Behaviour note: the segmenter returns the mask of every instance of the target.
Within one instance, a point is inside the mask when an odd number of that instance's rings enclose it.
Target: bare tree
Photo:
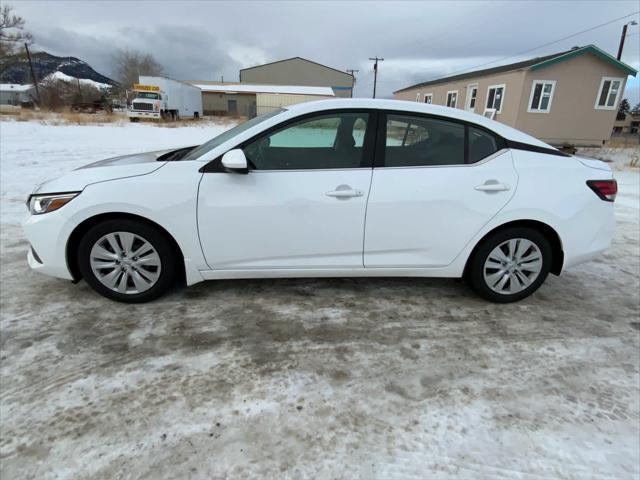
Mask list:
[[[24,31],[24,26],[25,22],[23,18],[17,15],[13,14],[13,7],[7,4],[0,7],[0,58],[4,58],[16,53],[21,49],[23,44],[32,42],[32,35],[28,32]]]
[[[151,54],[146,54],[133,50],[120,50],[114,57],[114,62],[116,66],[118,80],[122,89],[128,90],[132,88],[133,84],[138,83],[139,75],[148,75],[152,76],[161,75],[163,70],[162,66],[157,62]]]

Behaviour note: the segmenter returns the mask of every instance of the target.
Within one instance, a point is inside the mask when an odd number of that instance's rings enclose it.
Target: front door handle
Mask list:
[[[337,198],[346,199],[344,198],[360,197],[364,195],[364,192],[361,190],[353,189],[347,185],[339,185],[335,190],[331,191],[325,193],[326,196]]]
[[[487,192],[497,192],[510,190],[510,186],[507,184],[488,181],[484,184],[476,186],[475,190]]]

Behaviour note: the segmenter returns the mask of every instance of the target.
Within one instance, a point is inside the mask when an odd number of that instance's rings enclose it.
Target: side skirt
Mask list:
[[[374,268],[330,269],[271,269],[233,270],[213,270],[199,271],[204,280],[233,279],[280,278],[319,278],[346,277],[433,277],[458,278],[462,276],[461,268],[449,267],[442,268]]]

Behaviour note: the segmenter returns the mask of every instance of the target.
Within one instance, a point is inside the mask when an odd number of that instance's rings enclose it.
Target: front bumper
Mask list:
[[[161,119],[161,117],[160,112],[146,111],[128,111],[127,114],[129,118],[153,119]]]
[[[23,224],[23,230],[30,246],[27,256],[28,265],[35,271],[51,276],[69,280],[74,280],[67,264],[66,251],[67,241],[71,233],[68,222],[57,210],[43,215],[28,215]]]

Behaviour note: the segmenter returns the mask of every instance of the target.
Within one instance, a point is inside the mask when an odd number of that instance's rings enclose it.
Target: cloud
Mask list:
[[[608,2],[605,10],[601,2],[581,1],[527,2],[462,1],[440,2],[397,1],[249,2],[160,2],[58,2],[22,2],[14,4],[16,12],[24,17],[39,46],[53,54],[77,56],[102,73],[113,76],[112,54],[119,48],[130,48],[153,54],[171,76],[181,79],[237,79],[240,68],[298,55],[341,70],[358,68],[356,94],[370,96],[373,82],[372,63],[367,58],[377,55],[386,58],[380,65],[378,89],[380,96],[389,96],[396,89],[503,57],[509,57],[502,64],[564,50],[576,45],[594,44],[615,55],[622,26],[629,18],[520,56],[521,52],[638,10],[636,1]],[[636,68],[640,65],[637,31],[630,32],[623,59]],[[633,104],[640,101],[637,81],[632,81],[627,92]]]

